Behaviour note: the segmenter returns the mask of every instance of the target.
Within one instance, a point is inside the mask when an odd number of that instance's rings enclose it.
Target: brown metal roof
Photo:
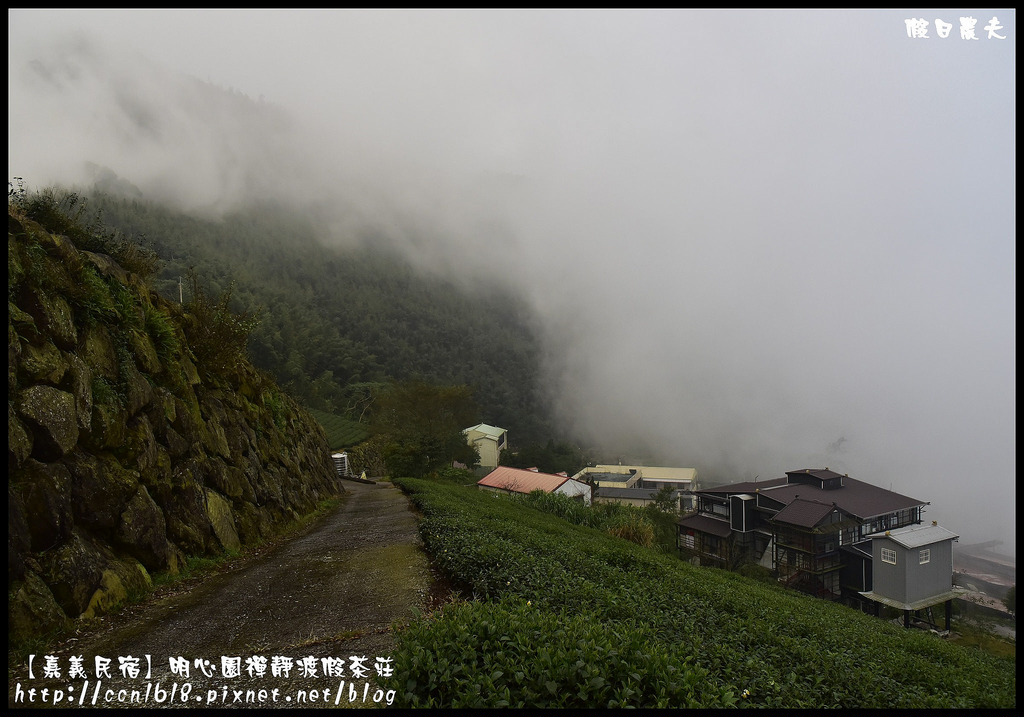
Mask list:
[[[728,537],[731,533],[731,529],[729,523],[723,520],[719,520],[701,515],[695,515],[680,520],[678,524],[682,526],[721,537]]]
[[[927,502],[887,490],[843,475],[841,487],[829,490],[801,483],[790,483],[788,478],[759,482],[745,482],[705,489],[697,492],[721,495],[762,492],[771,498],[789,506],[797,498],[829,504],[834,503],[844,511],[860,519],[864,519],[909,508],[926,505]],[[806,473],[822,478],[837,476],[834,472],[822,470],[790,471],[795,474]]]
[[[815,526],[832,512],[837,507],[830,503],[826,504],[816,501],[799,498],[792,501],[771,519],[775,522],[782,522],[802,527],[810,528]]]

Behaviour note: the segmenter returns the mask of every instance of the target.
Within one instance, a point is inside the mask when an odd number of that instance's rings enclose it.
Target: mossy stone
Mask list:
[[[74,448],[78,440],[79,432],[75,409],[75,397],[71,394],[46,385],[36,385],[23,390],[18,394],[16,403],[18,415],[33,434],[33,456],[44,461],[57,460]]]

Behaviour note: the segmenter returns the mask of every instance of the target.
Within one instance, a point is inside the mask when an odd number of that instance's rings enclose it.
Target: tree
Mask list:
[[[462,429],[479,423],[478,412],[468,386],[436,386],[419,380],[385,385],[374,392],[370,425],[372,431],[380,437],[382,454],[391,475],[421,477],[456,460],[471,467],[479,462],[478,450],[467,443]]]
[[[519,468],[537,467],[541,472],[552,473],[563,471],[572,476],[587,465],[587,459],[579,448],[568,443],[549,439],[546,445],[535,443],[529,444],[515,452],[503,451],[499,459],[500,465]]]
[[[663,485],[654,496],[654,505],[660,510],[666,513],[675,514],[679,512],[679,500],[676,494],[676,489],[668,485]]]
[[[1009,589],[1007,594],[1003,601],[1011,615],[1015,615],[1015,584],[1009,588]]]

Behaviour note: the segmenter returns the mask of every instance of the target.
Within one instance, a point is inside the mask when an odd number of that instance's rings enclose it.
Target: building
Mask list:
[[[910,627],[912,614],[928,609],[945,602],[945,630],[949,630],[952,601],[960,592],[953,584],[953,543],[959,536],[934,522],[929,525],[915,525],[870,535],[872,559],[872,589],[861,593],[864,597],[874,602],[876,607],[882,605],[903,610],[905,626]],[[934,621],[929,618],[928,623],[934,625]]]
[[[675,489],[680,510],[691,510],[694,506],[693,492],[699,488],[696,469],[667,467],[624,465],[597,465],[587,467],[573,476],[574,479],[589,483],[595,488],[594,499],[600,502],[618,502],[641,506],[653,503],[653,497],[662,487],[667,486]]]
[[[628,488],[604,487],[595,487],[592,500],[596,503],[617,503],[639,507],[645,507],[656,503],[656,498],[662,489]],[[682,503],[686,499],[682,496],[681,491],[673,491],[672,495],[675,505],[676,512],[680,512]]]
[[[497,467],[499,463],[500,452],[508,447],[507,438],[507,430],[482,423],[475,426],[468,428],[463,431],[466,436],[468,444],[477,447],[480,459],[479,464],[482,467]]]
[[[482,489],[502,492],[527,494],[537,490],[565,495],[581,500],[586,506],[591,504],[591,486],[563,475],[556,475],[538,472],[534,469],[521,469],[501,466],[496,468],[476,484]]]
[[[678,522],[677,548],[704,564],[733,568],[745,562],[756,562],[776,572],[780,583],[823,598],[861,604],[863,592],[871,590],[872,570],[871,536],[877,532],[919,524],[926,502],[906,496],[824,469],[789,470],[784,478],[760,482],[746,482],[704,489],[696,492],[696,511]]]

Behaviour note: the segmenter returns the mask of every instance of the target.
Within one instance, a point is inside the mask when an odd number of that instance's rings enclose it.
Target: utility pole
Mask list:
[[[183,304],[183,291],[181,278],[179,275],[179,304]]]

